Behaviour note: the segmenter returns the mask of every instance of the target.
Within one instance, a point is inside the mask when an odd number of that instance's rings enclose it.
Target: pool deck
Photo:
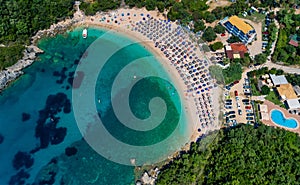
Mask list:
[[[268,106],[268,110],[269,118],[271,119],[267,120],[260,120],[266,125],[276,127],[283,128],[292,132],[298,133],[300,136],[300,117],[299,115],[291,114],[285,109],[267,100],[265,100],[263,104]],[[297,122],[298,126],[294,129],[281,126],[278,125],[273,122],[271,118],[271,113],[273,109],[275,109],[279,110],[283,113],[285,118],[294,118]]]

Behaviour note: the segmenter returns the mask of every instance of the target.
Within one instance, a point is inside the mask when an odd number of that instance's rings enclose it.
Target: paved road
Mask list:
[[[294,67],[284,66],[270,62],[271,61],[267,61],[266,63],[259,66],[254,67],[257,69],[261,67],[268,67],[269,69],[274,68],[283,70],[286,73],[290,73],[294,74],[295,73],[300,74],[300,68],[298,67],[299,68]]]

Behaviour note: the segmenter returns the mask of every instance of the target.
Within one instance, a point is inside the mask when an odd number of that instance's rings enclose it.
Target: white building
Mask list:
[[[286,104],[288,105],[289,109],[293,110],[296,109],[300,109],[300,103],[298,99],[288,99],[290,100],[286,100]]]
[[[288,82],[284,75],[280,75],[278,76],[271,74],[269,74],[270,77],[274,86],[278,86],[284,84],[288,84]]]

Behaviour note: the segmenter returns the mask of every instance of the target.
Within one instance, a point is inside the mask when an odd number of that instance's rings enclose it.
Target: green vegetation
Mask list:
[[[195,22],[194,25],[194,32],[197,32],[205,30],[206,27],[203,21],[201,20],[199,20]]]
[[[234,63],[231,63],[229,67],[223,70],[224,80],[225,78],[225,83],[228,84],[237,80],[240,80],[242,76],[242,68],[241,64],[233,62]]]
[[[285,130],[261,125],[257,129],[249,125],[238,125],[236,128],[223,130],[209,134],[198,143],[192,144],[190,151],[183,154],[168,165],[161,172],[158,177],[158,185],[171,184],[236,184],[298,184],[300,180],[300,173],[299,169],[300,159],[300,137],[295,133],[289,132]]]
[[[248,19],[252,21],[257,23],[261,23],[264,22],[266,16],[267,15],[263,14],[257,12],[252,13],[250,16],[249,14],[245,17],[240,14],[239,13],[239,17],[244,19]]]
[[[261,93],[264,95],[268,95],[270,92],[270,88],[268,86],[264,85],[263,85],[261,89]]]
[[[205,41],[210,42],[215,40],[217,36],[212,27],[211,28],[210,26],[206,28],[202,36],[202,39]]]
[[[225,29],[226,30],[224,26],[223,28],[223,26],[219,24],[214,27],[214,31],[219,34],[224,33],[225,33]]]
[[[9,47],[0,47],[0,70],[2,70],[14,64],[23,56],[22,52],[24,51],[25,47],[23,45],[19,44],[16,44]]]
[[[267,59],[267,58],[266,54],[262,53],[255,55],[254,60],[255,64],[259,64],[260,65],[265,63]]]
[[[300,47],[296,47],[292,45],[288,44],[292,37],[296,42],[300,42],[300,30],[295,28],[300,27],[300,16],[299,14],[295,14],[293,10],[289,10],[283,9],[277,13],[277,17],[276,17],[279,23],[281,28],[279,31],[278,39],[277,41],[275,50],[272,57],[272,60],[278,62],[282,62],[285,64],[289,65],[300,64]]]
[[[258,106],[260,103],[264,103],[260,101],[255,101],[253,102],[254,106],[255,116],[255,121],[256,123],[261,125],[262,123],[260,120],[260,116]]]
[[[224,46],[222,42],[216,42],[212,44],[208,47],[210,47],[212,51],[215,51],[223,48]]]
[[[252,93],[254,96],[258,96],[262,95],[258,89],[256,85],[257,83],[257,79],[252,79],[250,80],[251,82],[251,87]]]
[[[233,59],[234,62],[239,63],[243,66],[248,67],[252,62],[253,64],[253,62],[250,57],[249,54],[250,53],[245,53],[244,56],[244,58],[239,58]]]
[[[289,83],[291,83],[293,85],[300,85],[300,75],[298,74],[285,74],[286,77]]]
[[[106,1],[100,0],[95,0],[94,2],[93,0],[91,4],[89,1],[83,1],[80,6],[80,9],[84,11],[86,15],[93,15],[98,11],[104,11],[118,8],[120,5],[121,1],[119,0],[104,0]]]
[[[285,105],[279,100],[278,95],[275,95],[277,94],[273,91],[269,91],[271,92],[264,98],[274,103],[275,104],[280,106],[281,107],[285,108]]]
[[[240,42],[240,39],[236,36],[233,35],[229,38],[228,38],[227,42],[230,43]]]
[[[30,37],[39,30],[47,28],[52,24],[57,22],[63,18],[70,16],[73,12],[73,0],[64,0],[66,1],[56,0],[30,1],[20,0],[16,1],[12,0],[5,1],[1,1],[0,12],[0,44],[3,44],[7,47],[0,47],[0,70],[15,63],[22,57],[23,45],[28,45],[30,42]]]
[[[213,65],[209,67],[209,71],[211,76],[215,79],[216,79],[218,84],[224,84],[224,79],[222,71],[222,68],[221,67],[216,65]]]

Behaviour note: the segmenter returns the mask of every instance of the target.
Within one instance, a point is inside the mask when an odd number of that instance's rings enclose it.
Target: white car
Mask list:
[[[240,109],[241,108],[240,103],[237,102],[237,108]]]

